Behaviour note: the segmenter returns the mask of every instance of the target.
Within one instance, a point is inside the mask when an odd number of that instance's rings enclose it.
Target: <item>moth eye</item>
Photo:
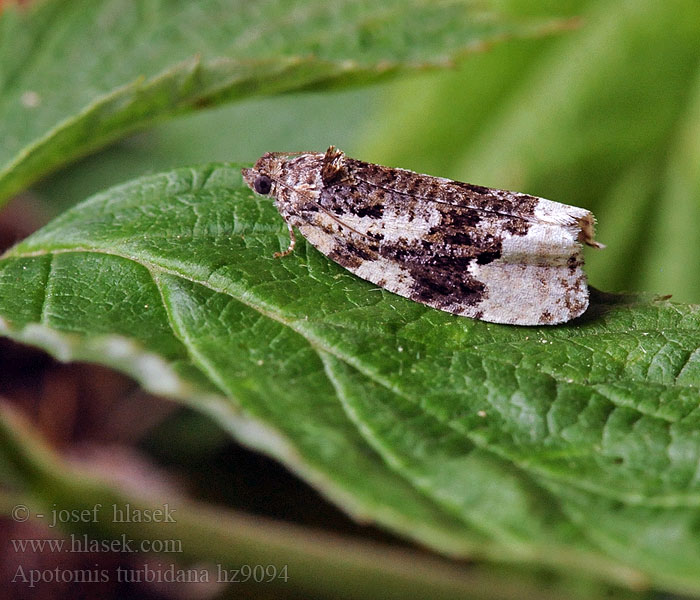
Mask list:
[[[254,188],[257,193],[262,195],[266,195],[270,193],[272,186],[272,181],[269,177],[265,175],[261,175],[255,179],[254,184]]]

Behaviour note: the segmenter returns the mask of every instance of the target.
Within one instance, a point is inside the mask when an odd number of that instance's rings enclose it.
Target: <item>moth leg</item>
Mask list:
[[[274,252],[274,258],[279,258],[284,257],[288,255],[293,251],[296,244],[296,240],[293,228],[291,224],[287,222],[288,230],[290,237],[290,242],[288,247],[285,251],[281,252]]]

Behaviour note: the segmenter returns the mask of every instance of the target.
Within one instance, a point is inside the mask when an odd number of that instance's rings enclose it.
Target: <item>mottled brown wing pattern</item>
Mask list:
[[[588,291],[582,267],[581,242],[597,245],[593,240],[593,218],[588,211],[523,194],[486,188],[350,159],[332,147],[326,152],[293,155],[271,154],[263,156],[253,169],[244,171],[244,177],[252,188],[261,176],[269,178],[278,209],[290,226],[297,226],[307,240],[326,255],[355,274],[397,294],[448,312],[495,322],[531,325],[561,323],[581,314],[588,304]]]

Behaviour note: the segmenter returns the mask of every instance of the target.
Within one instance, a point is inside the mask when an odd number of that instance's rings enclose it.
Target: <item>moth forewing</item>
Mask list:
[[[444,311],[498,323],[526,325],[558,324],[579,316],[588,307],[588,289],[583,266],[582,244],[601,247],[594,239],[594,217],[589,211],[532,196],[484,187],[358,161],[331,147],[324,153],[265,153],[252,169],[243,169],[244,180],[255,192],[274,196],[277,208],[291,229],[295,226],[315,248],[350,271],[387,290]],[[293,248],[293,238],[287,252]]]

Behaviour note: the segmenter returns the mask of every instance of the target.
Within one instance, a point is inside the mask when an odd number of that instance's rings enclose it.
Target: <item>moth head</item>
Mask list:
[[[254,168],[250,168],[246,169],[242,169],[243,178],[248,187],[260,195],[271,195],[274,191],[274,180],[269,175]]]
[[[247,185],[259,195],[276,196],[276,190],[281,186],[307,199],[315,194],[325,183],[338,180],[344,171],[344,154],[340,151],[331,146],[326,153],[302,152],[295,153],[279,152],[267,153],[260,157],[252,168],[242,170],[243,177]]]
[[[283,159],[279,153],[267,153],[258,159],[253,168],[242,169],[243,178],[246,184],[258,194],[263,195],[270,195],[274,194],[275,182],[280,178],[282,169]]]
[[[271,193],[272,187],[272,181],[270,177],[264,174],[256,176],[253,182],[253,188],[255,192],[262,195],[267,195]]]

